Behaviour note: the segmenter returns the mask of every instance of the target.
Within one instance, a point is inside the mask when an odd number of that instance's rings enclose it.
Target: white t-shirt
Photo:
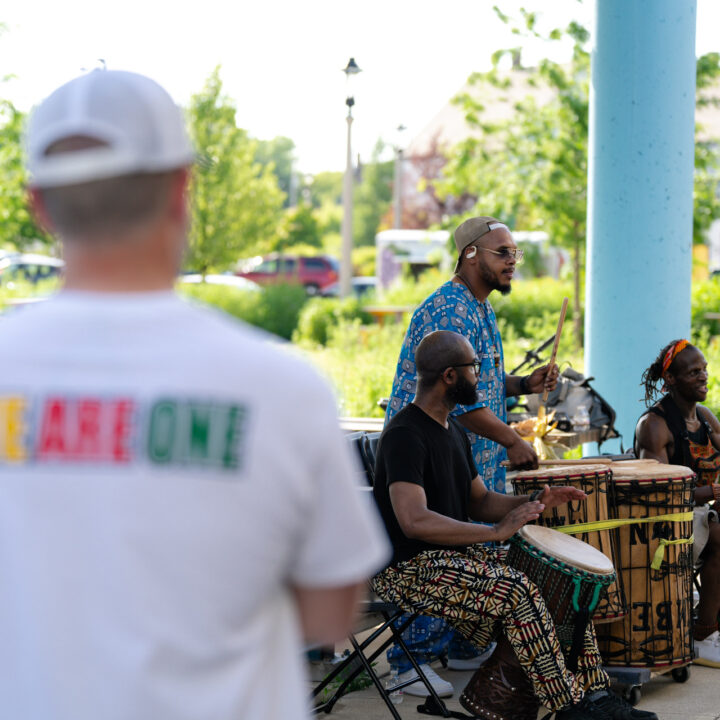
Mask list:
[[[387,557],[387,540],[370,502],[353,485],[357,470],[337,424],[334,399],[323,381],[302,362],[267,342],[266,336],[211,310],[192,306],[168,292],[115,295],[65,292],[46,303],[23,309],[0,319],[0,712],[3,717],[32,720],[262,720],[306,718],[307,705],[299,624],[288,586],[339,586],[357,582],[375,572]]]

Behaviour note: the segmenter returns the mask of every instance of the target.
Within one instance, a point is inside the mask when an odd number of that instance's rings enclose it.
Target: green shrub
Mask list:
[[[352,249],[352,258],[353,274],[361,276],[374,276],[376,269],[376,246],[366,246],[356,247]]]
[[[60,289],[62,283],[59,278],[50,278],[39,282],[35,284],[22,280],[15,280],[5,285],[0,285],[0,311],[24,300],[47,297]]]
[[[330,379],[336,390],[341,415],[363,417],[382,417],[384,412],[377,404],[380,399],[389,397],[405,329],[401,324],[379,325],[361,325],[359,320],[340,322],[332,328],[326,347],[306,348],[305,353],[324,375]]]
[[[382,305],[411,306],[417,306],[441,285],[451,278],[448,273],[435,268],[431,268],[422,273],[417,280],[409,276],[396,280],[382,295]]]
[[[293,336],[293,340],[298,343],[306,343],[318,345],[326,345],[331,334],[332,328],[344,321],[358,320],[364,323],[371,322],[372,317],[362,309],[361,304],[356,298],[349,298],[341,299],[316,297],[307,302],[300,315],[296,331]]]
[[[216,307],[233,316],[285,339],[291,339],[307,297],[305,289],[298,285],[275,285],[267,287],[259,292],[250,292],[230,286],[205,284],[185,284],[179,283],[178,288],[180,293]]]
[[[704,281],[692,283],[691,320],[693,335],[698,334],[704,329],[716,334],[720,331],[720,321],[706,319],[706,313],[720,313],[720,278],[713,277]]]

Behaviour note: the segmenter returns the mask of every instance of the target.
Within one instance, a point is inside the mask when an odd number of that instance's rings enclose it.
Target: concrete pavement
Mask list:
[[[642,696],[637,708],[655,711],[660,720],[720,720],[720,669],[691,665],[689,679],[684,683],[677,683],[668,675],[656,676],[642,686]],[[390,713],[373,686],[347,695],[339,701],[329,716],[319,715],[336,720],[391,720]],[[445,700],[449,709],[465,712],[456,699],[473,674],[470,672],[459,672],[442,669],[438,662],[433,665],[438,674],[455,685],[454,697]],[[416,712],[416,706],[422,702],[421,698],[405,695],[401,704],[396,706],[403,720],[419,720],[429,717]],[[376,667],[379,672],[387,673],[387,665],[382,657]],[[543,710],[539,717],[548,712]]]

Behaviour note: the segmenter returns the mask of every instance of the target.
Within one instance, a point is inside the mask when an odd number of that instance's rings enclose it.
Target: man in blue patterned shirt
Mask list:
[[[493,309],[487,297],[494,290],[509,294],[516,264],[522,259],[522,251],[517,247],[507,226],[493,217],[484,216],[467,219],[455,230],[454,237],[458,255],[453,278],[438,288],[414,312],[401,349],[386,416],[386,423],[399,411],[413,400],[416,389],[415,349],[426,335],[437,330],[451,330],[466,337],[474,349],[480,365],[476,403],[456,406],[452,413],[467,430],[476,466],[488,490],[505,494],[505,469],[501,462],[507,459],[517,469],[536,469],[538,459],[533,447],[519,436],[506,422],[506,396],[543,392],[543,388],[554,389],[558,373],[556,365],[540,367],[528,376],[514,376],[505,374],[502,342]],[[449,632],[438,619],[421,617],[414,622],[405,636],[419,662],[425,663],[444,650],[448,643]],[[469,669],[465,662],[471,651],[450,641],[450,668]],[[405,663],[398,648],[392,648],[387,655],[391,664],[396,664],[401,675],[411,672],[409,663]],[[452,686],[439,678],[435,683],[447,694],[452,693]],[[405,692],[423,694],[423,687],[417,683]],[[459,659],[453,657],[454,650]]]

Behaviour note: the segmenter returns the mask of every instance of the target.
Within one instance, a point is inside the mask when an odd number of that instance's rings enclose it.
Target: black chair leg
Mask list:
[[[362,643],[358,644],[353,634],[349,637],[354,649],[337,668],[332,671],[312,692],[311,697],[315,697],[321,692],[341,673],[349,667],[358,658],[362,660],[364,656],[364,650],[388,629],[392,629],[391,623],[403,613],[398,612],[390,616],[382,612],[385,622],[369,635]],[[362,664],[350,673],[327,701],[315,706],[314,710],[316,714],[320,712],[330,713],[338,700],[344,695],[347,688],[364,668]],[[393,635],[383,642],[370,656],[366,658],[370,668],[369,674],[374,683],[378,688],[379,679],[372,668],[372,663],[393,641]],[[412,616],[400,625],[400,632],[404,631],[416,617]],[[382,691],[386,692],[383,686]]]
[[[394,640],[401,648],[410,662],[412,666],[425,686],[443,717],[447,718],[452,717],[446,706],[442,699],[438,696],[434,688],[425,676],[411,652],[402,638],[402,632],[405,628],[405,626],[399,631],[391,622],[390,627]],[[388,619],[387,613],[383,613],[383,616]]]

